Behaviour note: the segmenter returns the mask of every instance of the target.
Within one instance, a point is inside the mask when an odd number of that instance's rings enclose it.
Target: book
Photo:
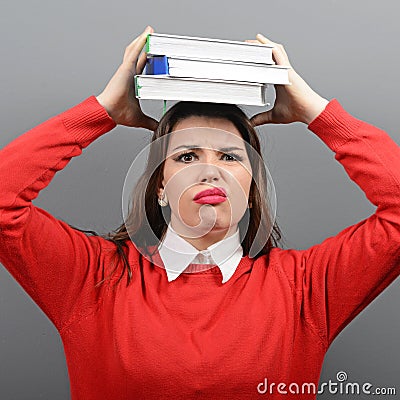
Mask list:
[[[177,100],[236,104],[263,106],[268,105],[266,97],[268,85],[259,83],[206,79],[172,77],[165,75],[135,75],[135,85],[136,97],[140,99]]]
[[[181,57],[222,60],[244,62],[248,62],[266,64],[275,64],[272,55],[272,45],[252,43],[246,42],[194,37],[154,33],[150,33],[147,37],[145,48],[145,52],[151,55],[162,55],[170,57]]]
[[[164,74],[174,77],[190,77],[204,79],[215,79],[275,84],[289,84],[289,67],[277,65],[267,65],[263,64],[213,60],[209,59],[179,58],[163,56],[149,56],[147,60],[144,74],[155,75],[160,75]]]

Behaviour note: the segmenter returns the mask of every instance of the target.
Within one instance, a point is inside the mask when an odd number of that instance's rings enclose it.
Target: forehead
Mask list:
[[[209,127],[223,130],[231,132],[241,137],[240,133],[236,127],[230,120],[222,118],[214,118],[198,116],[193,116],[180,120],[175,126],[173,131],[183,129],[198,127]]]
[[[194,145],[209,148],[215,148],[226,147],[228,144],[237,146],[244,149],[245,147],[244,141],[239,131],[231,121],[225,119],[200,117],[194,116],[196,117],[190,117],[178,122],[175,126],[173,132],[170,134],[168,147],[170,151],[174,150],[177,146],[188,145],[186,146]]]

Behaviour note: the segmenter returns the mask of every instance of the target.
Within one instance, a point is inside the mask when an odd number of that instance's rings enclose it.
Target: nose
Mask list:
[[[211,163],[205,163],[201,165],[200,177],[200,181],[203,182],[207,182],[218,181],[220,178],[220,172],[219,168],[215,165]]]

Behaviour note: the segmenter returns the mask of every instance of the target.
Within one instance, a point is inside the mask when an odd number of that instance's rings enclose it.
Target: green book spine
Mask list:
[[[148,34],[146,39],[145,50],[146,53],[149,53],[150,49],[150,40],[151,34]]]
[[[140,97],[139,90],[141,87],[138,82],[138,75],[136,75],[134,79],[135,87],[135,95],[136,97]]]

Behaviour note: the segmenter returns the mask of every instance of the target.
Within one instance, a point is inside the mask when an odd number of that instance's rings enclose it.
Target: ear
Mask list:
[[[157,189],[157,195],[158,197],[162,197],[162,194],[164,190],[164,186],[162,185],[161,187]]]
[[[161,181],[160,186],[157,190],[157,196],[160,198],[164,190],[165,184],[164,174],[162,172],[161,174]]]
[[[164,190],[166,182],[165,181],[163,174],[162,173],[162,178],[161,182],[160,186],[161,184],[160,189],[163,190]]]

